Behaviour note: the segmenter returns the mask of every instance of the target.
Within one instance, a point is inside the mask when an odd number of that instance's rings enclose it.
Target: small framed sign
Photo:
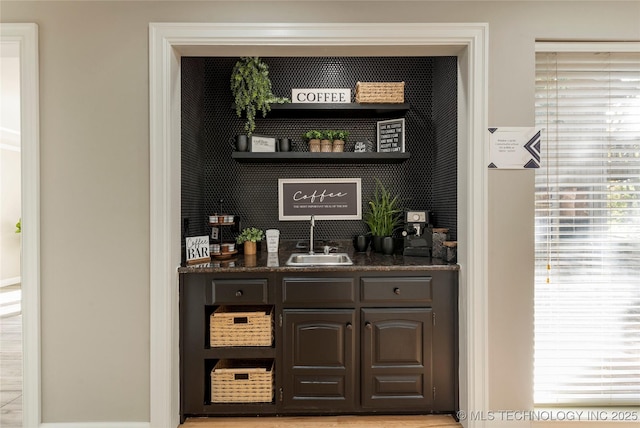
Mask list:
[[[186,258],[187,264],[191,264],[202,263],[211,261],[209,243],[209,238],[206,234],[205,236],[187,237],[185,239]]]
[[[290,220],[308,220],[312,214],[318,219],[337,220],[362,220],[361,183],[361,178],[319,178],[305,179],[299,178],[297,179],[278,179],[279,210],[279,220],[283,221]]]
[[[276,138],[272,137],[264,136],[254,134],[249,137],[249,141],[250,152],[276,152]]]
[[[396,119],[377,122],[377,152],[405,152],[405,118]]]
[[[351,103],[351,88],[339,88],[335,89],[329,88],[320,88],[302,89],[294,88],[292,91],[292,103]]]

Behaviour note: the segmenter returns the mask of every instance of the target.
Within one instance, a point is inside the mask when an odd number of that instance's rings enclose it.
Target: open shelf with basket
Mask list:
[[[274,320],[275,309],[271,274],[236,273],[232,275],[213,274],[181,276],[180,288],[181,334],[181,384],[190,386],[181,389],[181,423],[189,416],[236,415],[252,412],[262,414],[275,414],[277,408],[274,387],[276,371],[276,350]]]

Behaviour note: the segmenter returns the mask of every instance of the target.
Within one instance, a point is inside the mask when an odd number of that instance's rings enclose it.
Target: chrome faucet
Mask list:
[[[313,255],[314,253],[314,236],[315,216],[311,214],[310,219],[310,235],[309,250],[309,254]]]

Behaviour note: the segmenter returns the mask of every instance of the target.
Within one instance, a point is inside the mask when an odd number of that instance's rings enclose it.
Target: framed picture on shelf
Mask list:
[[[274,137],[265,136],[253,134],[249,138],[249,152],[276,152],[276,138]]]
[[[386,120],[377,122],[377,152],[399,152],[401,153],[405,152],[405,118],[400,119]]]

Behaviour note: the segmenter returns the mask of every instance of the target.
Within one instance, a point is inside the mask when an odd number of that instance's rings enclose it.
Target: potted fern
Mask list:
[[[236,62],[231,75],[231,89],[234,99],[236,113],[240,118],[244,112],[246,118],[245,129],[250,136],[255,129],[255,119],[259,110],[264,118],[271,109],[271,103],[277,103],[281,104],[290,102],[289,98],[277,97],[272,93],[272,85],[269,76],[268,66],[258,57],[242,57]]]
[[[376,184],[372,200],[368,201],[369,209],[365,214],[364,219],[370,230],[372,237],[372,243],[374,251],[378,252],[382,252],[382,246],[383,238],[387,237],[392,240],[392,235],[395,229],[400,225],[402,212],[398,195],[392,196],[391,192],[386,189],[379,179],[376,179]]]

